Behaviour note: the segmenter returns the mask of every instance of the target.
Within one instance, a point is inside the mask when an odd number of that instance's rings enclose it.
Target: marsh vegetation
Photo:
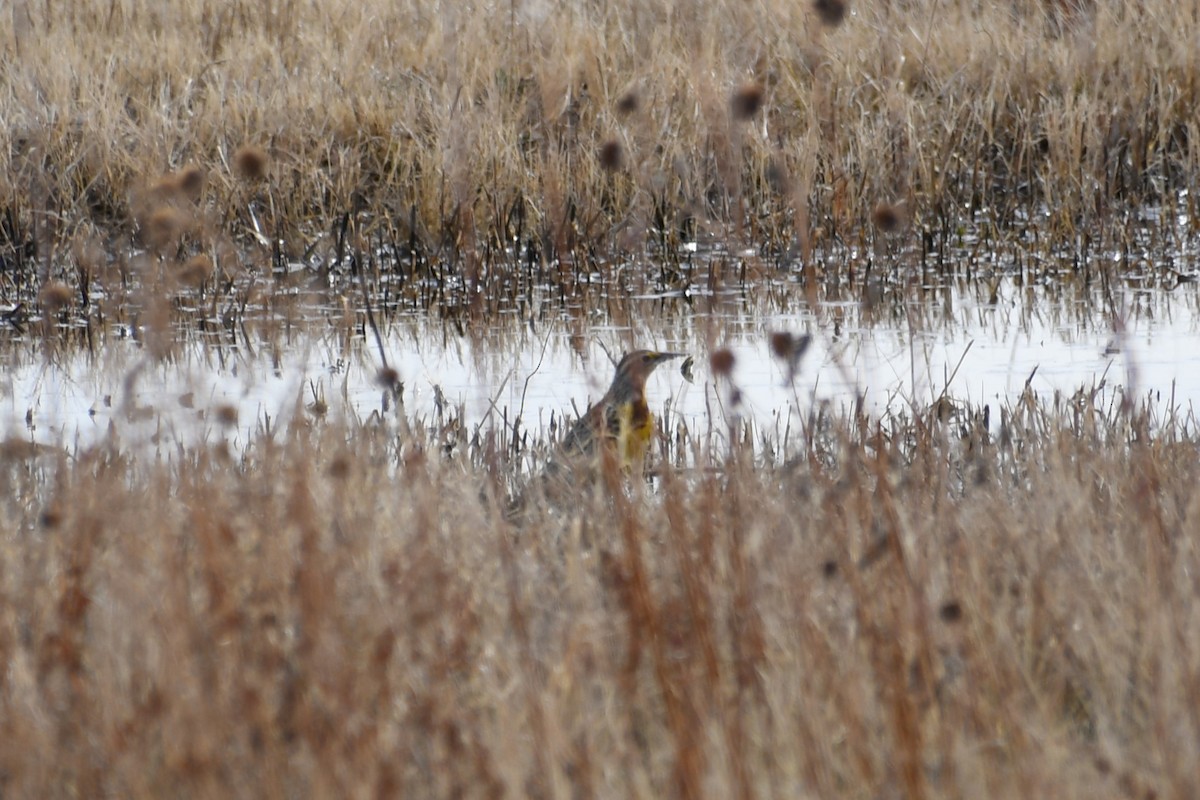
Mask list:
[[[1198,2],[1087,0],[797,2],[182,2],[160,6],[114,1],[11,4],[0,27],[0,399],[0,795],[18,797],[1191,797],[1200,795],[1200,601],[1197,596],[1200,447],[1193,410],[1197,305]],[[545,464],[562,429],[612,377],[607,355],[649,344],[694,354],[695,386],[676,373],[650,388],[660,424],[646,475],[601,470],[566,502],[509,514],[509,501]],[[1087,363],[1053,375],[1057,355]]]

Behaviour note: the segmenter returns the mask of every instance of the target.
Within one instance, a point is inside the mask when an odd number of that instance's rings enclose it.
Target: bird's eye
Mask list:
[[[645,363],[649,363],[653,361],[654,355],[653,353],[647,353],[643,355],[642,359]]]

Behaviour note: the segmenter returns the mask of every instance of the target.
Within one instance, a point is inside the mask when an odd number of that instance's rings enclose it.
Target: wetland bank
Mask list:
[[[1159,0],[663,3],[184,2],[162,9],[112,2],[12,4],[0,29],[0,322],[5,373],[0,388],[0,793],[5,796],[968,797],[1191,797],[1200,794],[1197,393],[1197,3]],[[507,517],[506,499],[543,465],[556,433],[608,384],[611,354],[649,344],[695,355],[693,382],[665,370],[649,386],[660,428],[651,475],[601,475],[571,506]],[[772,334],[811,335],[811,347],[792,365]]]

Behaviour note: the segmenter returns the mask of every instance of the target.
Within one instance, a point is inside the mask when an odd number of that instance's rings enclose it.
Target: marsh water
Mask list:
[[[10,302],[0,348],[0,431],[6,444],[38,444],[72,451],[110,437],[163,452],[221,441],[237,447],[266,431],[279,433],[299,419],[341,418],[401,427],[412,423],[453,424],[470,429],[550,433],[604,393],[620,352],[642,346],[691,355],[690,381],[676,364],[659,369],[647,387],[651,405],[671,423],[693,431],[724,427],[734,417],[751,423],[757,437],[782,442],[815,410],[860,410],[870,417],[919,412],[945,397],[958,408],[1010,407],[1027,391],[1044,398],[1081,398],[1102,408],[1133,400],[1163,417],[1188,418],[1200,398],[1200,287],[1194,276],[1200,241],[1186,219],[1149,209],[1109,248],[1048,253],[1027,233],[1008,245],[982,239],[979,223],[964,228],[940,251],[843,248],[804,270],[769,263],[754,252],[688,245],[668,263],[632,259],[593,274],[535,276],[503,297],[490,297],[494,289],[427,273],[423,277],[393,269],[351,275],[307,262],[246,271],[226,294],[135,288],[125,295],[100,285],[83,318],[41,310],[16,323]],[[811,345],[792,368],[772,352],[771,336],[783,332],[810,337]],[[723,347],[735,356],[730,376],[713,376],[708,358]],[[383,389],[378,379],[385,364],[403,385],[399,394]]]
[[[338,415],[388,425],[453,418],[470,427],[521,425],[537,434],[581,410],[603,393],[612,374],[610,358],[639,345],[692,354],[691,383],[676,366],[661,368],[648,385],[652,407],[695,431],[741,416],[765,436],[785,437],[818,405],[846,411],[858,403],[872,417],[926,408],[943,396],[965,407],[1012,405],[1025,390],[1044,397],[1086,394],[1090,402],[1111,405],[1131,396],[1164,412],[1188,413],[1200,399],[1200,296],[1193,282],[1147,288],[1135,277],[1102,287],[1054,281],[1042,286],[1009,276],[934,286],[864,289],[843,299],[812,302],[798,286],[785,279],[749,294],[687,298],[669,293],[625,298],[618,314],[598,310],[503,317],[482,323],[425,312],[392,314],[378,321],[379,339],[362,322],[346,322],[336,304],[305,303],[301,320],[250,316],[235,326],[175,329],[170,346],[153,355],[133,324],[111,322],[86,345],[42,333],[10,337],[0,392],[4,438],[66,448],[87,447],[110,435],[162,451],[220,441],[239,447],[264,430],[283,431],[298,418]],[[812,344],[792,372],[771,350],[770,336],[779,332],[810,335]],[[384,358],[403,383],[402,406],[377,381]],[[711,375],[708,356],[720,347],[735,354],[729,378]]]

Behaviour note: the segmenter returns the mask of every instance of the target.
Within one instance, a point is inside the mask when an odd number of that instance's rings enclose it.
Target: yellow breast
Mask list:
[[[653,435],[654,427],[654,419],[644,401],[627,403],[618,410],[618,431],[617,442],[622,464],[624,468],[640,467],[644,459]]]

